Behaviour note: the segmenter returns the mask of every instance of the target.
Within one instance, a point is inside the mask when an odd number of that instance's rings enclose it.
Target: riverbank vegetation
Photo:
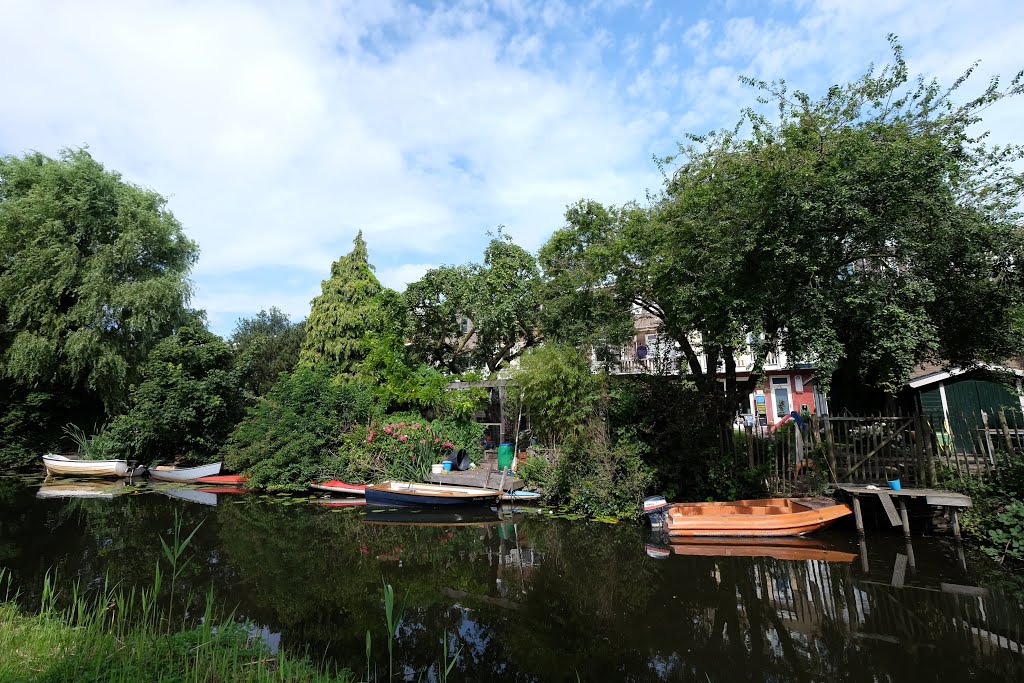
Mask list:
[[[253,486],[275,490],[300,489],[316,478],[420,478],[442,454],[461,448],[480,458],[482,430],[472,417],[487,401],[486,389],[447,390],[452,380],[509,378],[511,402],[527,411],[540,452],[525,465],[528,478],[546,488],[554,502],[588,514],[632,515],[647,492],[692,499],[749,497],[763,494],[763,472],[723,464],[720,443],[738,405],[763,378],[767,358],[781,349],[791,359],[813,359],[818,391],[837,385],[894,393],[924,360],[967,366],[1021,355],[1024,350],[1024,238],[1019,227],[1024,178],[1016,168],[1024,153],[1018,146],[990,147],[977,129],[984,108],[1024,90],[1020,74],[1005,88],[996,80],[974,98],[961,92],[971,71],[947,89],[932,80],[912,78],[895,39],[892,63],[815,98],[779,83],[747,81],[760,103],[743,110],[735,128],[687,137],[675,154],[660,161],[666,184],[643,203],[608,206],[587,198],[567,206],[564,221],[534,256],[498,228],[477,264],[435,267],[399,294],[378,282],[361,231],[350,252],[333,263],[306,320],[295,324],[274,308],[241,322],[227,341],[207,331],[202,312],[189,309],[189,272],[199,253],[158,195],[125,182],[80,149],[53,159],[37,154],[0,160],[0,324],[0,465],[29,466],[46,450],[62,450],[63,429],[71,422],[90,433],[90,451],[106,456],[194,463],[223,458],[228,467],[251,475]],[[612,377],[606,371],[632,334],[638,311],[656,319],[663,345],[653,350],[654,376]],[[752,354],[752,372],[740,372],[737,358]]]

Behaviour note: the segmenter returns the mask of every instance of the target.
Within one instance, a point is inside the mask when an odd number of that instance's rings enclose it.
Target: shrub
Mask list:
[[[345,439],[345,433],[371,421],[377,410],[372,391],[358,384],[333,378],[326,370],[300,367],[290,375],[283,375],[266,396],[253,408],[231,437],[225,455],[225,463],[230,469],[247,472],[254,487],[275,490],[304,490],[312,480],[320,476]]]
[[[551,485],[550,493],[555,502],[564,505],[575,512],[592,516],[634,517],[639,514],[644,496],[654,482],[654,471],[644,463],[643,457],[646,447],[629,430],[621,430],[613,441],[603,422],[598,419],[592,419],[578,438],[573,440],[562,452],[550,475]]]
[[[354,429],[344,437],[344,441],[325,468],[331,474],[355,481],[376,481],[384,479],[417,480],[429,479],[431,466],[456,450],[463,449],[470,453],[471,460],[478,462],[481,452],[480,440],[484,427],[476,423],[446,419],[427,421],[414,412],[390,415]]]
[[[510,395],[521,395],[529,412],[532,429],[539,440],[553,446],[579,436],[586,428],[602,391],[601,378],[592,374],[588,357],[571,346],[553,343],[546,343],[542,346],[529,349],[521,358],[520,368],[512,378]]]

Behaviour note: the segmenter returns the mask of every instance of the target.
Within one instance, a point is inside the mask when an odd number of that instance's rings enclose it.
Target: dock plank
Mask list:
[[[460,486],[488,488],[497,490],[501,483],[501,470],[486,468],[479,468],[463,471],[446,472],[439,474],[432,474],[429,483]],[[506,476],[503,488],[506,492],[522,489],[524,485],[522,479],[510,476]]]

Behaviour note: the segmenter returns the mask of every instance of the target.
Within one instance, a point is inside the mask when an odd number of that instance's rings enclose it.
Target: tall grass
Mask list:
[[[169,596],[162,596],[165,573],[158,560],[151,586],[126,589],[105,581],[101,588],[86,595],[73,583],[67,596],[61,593],[57,578],[48,573],[44,577],[38,612],[29,614],[20,609],[11,593],[11,575],[0,567],[0,681],[38,682],[89,681],[133,682],[138,681],[236,681],[258,683],[301,681],[305,683],[355,683],[355,676],[348,670],[333,671],[308,659],[280,651],[274,655],[258,637],[252,624],[215,613],[213,588],[206,592],[203,613],[191,617],[182,613],[177,624],[173,620],[173,596],[178,578],[189,560],[181,561],[198,528],[185,536],[177,516],[171,540],[160,539],[170,572]],[[405,601],[396,606],[394,588],[385,581],[383,585],[383,612],[387,630],[388,680],[393,680],[395,647],[405,610]],[[451,652],[447,631],[441,641],[441,656],[425,673],[430,681],[447,681],[460,655],[461,647]],[[371,632],[366,630],[366,683],[378,680],[373,660]],[[191,595],[184,603],[192,604]]]

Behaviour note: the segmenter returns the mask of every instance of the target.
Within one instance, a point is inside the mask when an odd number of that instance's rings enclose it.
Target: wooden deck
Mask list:
[[[497,490],[501,484],[501,471],[497,469],[483,466],[477,468],[459,472],[459,471],[446,472],[439,474],[433,474],[430,479],[430,483],[460,486],[485,488]],[[502,488],[506,491],[513,491],[522,489],[524,485],[522,479],[507,475]]]
[[[953,535],[959,541],[961,537],[957,509],[973,506],[969,496],[946,490],[927,488],[904,488],[897,490],[882,487],[870,489],[865,485],[836,484],[834,488],[852,497],[855,518],[858,532],[863,536],[864,528],[860,497],[877,497],[892,526],[902,525],[905,536],[909,538],[910,534],[909,518],[906,505],[907,501],[922,499],[926,505],[946,508],[950,513]],[[893,501],[894,497],[899,507],[898,514]]]

